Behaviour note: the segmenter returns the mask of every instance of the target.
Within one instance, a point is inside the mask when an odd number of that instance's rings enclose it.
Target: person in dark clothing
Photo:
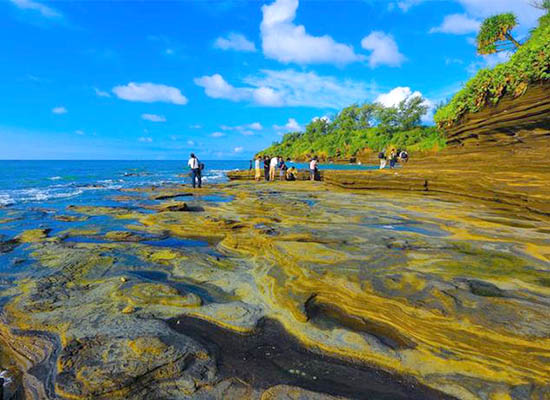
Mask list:
[[[201,164],[197,157],[192,153],[191,152],[190,158],[188,162],[188,166],[190,167],[192,175],[192,184],[193,188],[195,188],[198,182],[198,187],[201,188],[202,186],[201,168]]]
[[[270,161],[270,157],[266,155],[264,158],[264,176],[266,181],[269,181],[269,177]]]
[[[287,172],[288,168],[284,160],[280,155],[279,157],[280,161],[278,166],[280,173],[280,180],[284,180]]]

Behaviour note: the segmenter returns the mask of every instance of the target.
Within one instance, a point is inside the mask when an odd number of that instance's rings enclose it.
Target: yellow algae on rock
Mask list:
[[[22,233],[18,236],[19,241],[25,243],[30,243],[39,242],[45,240],[48,236],[50,230],[48,229],[30,229],[32,230],[27,230]]]
[[[126,291],[123,291],[122,297],[127,299],[133,305],[137,307],[145,306],[153,304],[158,305],[180,307],[193,307],[200,306],[202,302],[200,297],[193,293],[181,294],[175,289],[169,286],[161,284],[145,283],[139,283],[134,285]]]

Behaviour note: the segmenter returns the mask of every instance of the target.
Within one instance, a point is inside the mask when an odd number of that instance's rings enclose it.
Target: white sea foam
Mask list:
[[[60,176],[54,176],[47,179],[54,181],[62,179]]]
[[[15,203],[15,202],[9,195],[5,194],[0,194],[0,206],[5,206],[10,205]]]

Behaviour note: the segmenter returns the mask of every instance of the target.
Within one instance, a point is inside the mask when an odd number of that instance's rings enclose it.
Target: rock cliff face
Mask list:
[[[457,126],[446,129],[449,145],[503,145],[519,143],[538,134],[548,136],[550,129],[550,82],[530,87],[525,94],[517,98],[506,97],[493,107],[487,107],[480,112],[467,115]],[[531,135],[524,135],[530,131]]]
[[[531,87],[522,97],[514,99],[506,98],[494,107],[489,107],[477,113],[466,116],[461,124],[448,130],[448,148],[437,154],[412,156],[409,163],[395,170],[373,171],[325,171],[324,180],[339,187],[351,189],[403,190],[442,193],[510,204],[527,211],[550,215],[550,111],[550,84]]]

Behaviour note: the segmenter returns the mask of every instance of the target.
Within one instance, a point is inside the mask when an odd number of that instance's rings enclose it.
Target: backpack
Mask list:
[[[379,160],[380,159],[384,159],[385,157],[385,156],[384,152],[380,152],[378,155]]]

